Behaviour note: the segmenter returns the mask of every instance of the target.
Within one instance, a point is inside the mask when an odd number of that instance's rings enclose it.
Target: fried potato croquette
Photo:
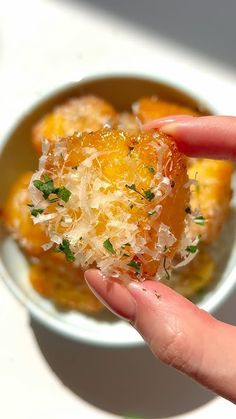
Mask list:
[[[166,281],[165,283],[175,289],[179,293],[189,298],[193,297],[193,296],[211,283],[213,279],[213,275],[215,267],[215,263],[214,260],[206,249],[200,248],[199,252],[193,260],[187,265],[177,270],[173,271],[171,278],[168,282]]]
[[[30,212],[30,207],[27,205],[31,203],[31,200],[28,188],[32,176],[32,172],[27,172],[17,179],[17,180],[10,190],[8,197],[3,210],[3,218],[7,227],[24,250],[31,256],[37,256],[44,252],[41,246],[49,241],[45,230],[42,224],[34,225]]]
[[[41,119],[33,129],[32,134],[32,138],[33,144],[39,155],[42,151],[42,140],[46,138],[50,142],[57,142],[60,137],[68,136],[72,135],[76,132],[89,132],[101,129],[105,124],[109,123],[116,114],[114,108],[104,100],[92,95],[69,99],[67,102],[55,108],[48,114]]]
[[[83,272],[79,269],[71,265],[68,261],[62,260],[56,263],[52,255],[47,253],[45,257],[41,258],[38,262],[31,267],[30,274],[30,281],[37,292],[43,296],[54,301],[54,303],[64,309],[73,309],[88,313],[96,312],[104,307],[89,289],[83,278]],[[53,255],[56,256],[63,256],[61,255]]]
[[[141,123],[140,122],[136,116],[132,114],[127,112],[125,112],[118,114],[113,120],[112,124],[112,128],[127,131],[134,134],[139,132]]]
[[[217,239],[229,211],[229,207],[232,194],[231,185],[231,179],[233,171],[233,164],[228,161],[220,161],[204,159],[197,160],[189,167],[188,172],[190,178],[197,180],[197,184],[191,186],[191,194],[190,205],[192,211],[199,210],[203,216],[205,220],[204,224],[193,223],[192,228],[193,235],[200,234],[201,236],[201,240],[207,243],[210,243]]]
[[[192,110],[191,108],[179,105],[174,103],[161,100],[155,97],[144,97],[139,100],[133,104],[133,112],[140,120],[143,123],[156,119],[172,115],[190,115],[197,116],[197,113]]]
[[[174,142],[164,135],[143,133],[134,135],[118,130],[104,129],[97,132],[64,138],[57,144],[51,144],[44,156],[45,168],[34,175],[31,196],[34,204],[44,208],[44,213],[39,215],[46,226],[52,243],[59,244],[58,251],[64,252],[68,258],[84,268],[96,264],[104,274],[115,276],[122,274],[123,278],[159,277],[167,270],[180,244],[186,216],[185,209],[189,202],[189,190],[186,184],[188,180],[185,157],[178,151]]]

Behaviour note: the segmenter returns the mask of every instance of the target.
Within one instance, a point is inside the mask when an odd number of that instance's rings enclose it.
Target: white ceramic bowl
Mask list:
[[[154,79],[146,79],[135,76],[100,76],[80,81],[55,92],[31,109],[12,130],[7,137],[0,142],[0,163],[1,171],[4,175],[0,189],[0,200],[4,201],[8,190],[13,181],[23,172],[37,167],[37,157],[32,148],[30,138],[32,125],[54,106],[69,97],[79,94],[93,93],[103,97],[109,101],[119,110],[129,109],[131,103],[143,96],[156,95],[191,106],[202,106],[200,102],[187,94],[179,91],[173,87],[165,85]],[[59,333],[72,338],[89,343],[99,345],[124,346],[142,344],[143,340],[133,328],[125,322],[117,319],[105,310],[104,313],[92,316],[73,311],[64,312],[58,310],[53,304],[36,293],[28,281],[28,265],[26,259],[14,240],[1,229],[0,258],[0,275],[8,287],[14,294],[28,309],[31,315],[46,326]],[[198,305],[211,313],[223,302],[234,287],[236,272],[236,241],[235,237],[236,217],[232,216],[228,221],[221,239],[216,246],[218,263],[217,272],[217,280],[212,288],[201,295]],[[232,207],[236,212],[236,203],[233,199]]]

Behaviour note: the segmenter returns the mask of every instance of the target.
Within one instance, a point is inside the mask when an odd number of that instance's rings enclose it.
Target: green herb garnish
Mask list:
[[[151,191],[149,188],[148,190],[144,191],[144,195],[145,197],[148,201],[152,201],[155,197],[155,194],[152,192]]]
[[[33,183],[36,188],[40,191],[42,192],[44,199],[48,199],[49,195],[53,193],[54,193],[55,189],[54,184],[52,179],[45,175],[44,179],[46,180],[44,182],[40,180],[34,180]]]
[[[148,212],[148,215],[149,217],[155,215],[157,212],[155,210],[153,211]]]
[[[109,237],[108,239],[103,242],[103,245],[106,250],[112,254],[115,254],[115,251],[111,242],[110,241]]]
[[[131,184],[131,185],[126,184],[125,187],[136,192],[138,192],[136,188],[136,185],[135,184]]]
[[[149,201],[153,200],[155,196],[155,194],[149,189],[143,192],[145,193],[143,194],[137,190],[136,186],[135,184],[131,184],[131,185],[126,184],[125,187],[137,193],[141,196]]]
[[[140,262],[137,262],[133,260],[131,261],[126,265],[129,266],[135,269],[135,270],[138,274],[140,272],[140,268],[141,264]]]
[[[190,253],[197,253],[195,252],[199,249],[198,248],[196,245],[190,245],[186,247],[186,251],[188,251]]]
[[[44,210],[41,208],[32,208],[30,211],[32,216],[36,217],[40,214],[42,214]]]
[[[70,197],[71,193],[68,189],[63,186],[58,188],[57,189],[56,195],[60,198],[65,202],[69,202],[68,201]]]
[[[200,215],[200,216],[195,217],[193,221],[197,224],[203,226],[205,225],[205,219],[204,217]]]
[[[68,189],[63,186],[56,188],[55,188],[53,180],[47,175],[44,175],[44,181],[38,180],[34,180],[33,183],[36,188],[41,192],[42,192],[44,199],[48,199],[51,194],[55,194],[58,198],[54,198],[50,200],[50,203],[55,202],[60,198],[61,199],[65,202],[69,202],[68,201],[70,197],[71,193]]]
[[[149,165],[146,166],[146,167],[151,174],[155,174],[155,171],[153,167]]]
[[[61,244],[56,248],[53,250],[57,253],[59,253],[61,252],[65,254],[67,261],[72,262],[76,261],[75,260],[75,257],[73,253],[70,248],[70,243],[68,239],[63,239]]]
[[[124,252],[123,256],[127,257],[131,256],[129,254],[125,253]]]

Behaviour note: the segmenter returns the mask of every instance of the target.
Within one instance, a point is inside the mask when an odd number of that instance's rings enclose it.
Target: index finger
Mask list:
[[[236,160],[236,117],[232,116],[216,116],[190,117],[172,116],[174,117],[158,120],[152,121],[144,125],[144,130],[153,129],[159,129],[163,132],[173,137],[177,144],[180,151],[189,156],[207,158]]]

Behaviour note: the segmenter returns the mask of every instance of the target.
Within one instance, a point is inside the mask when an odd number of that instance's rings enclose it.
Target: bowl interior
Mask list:
[[[32,127],[38,120],[55,106],[72,97],[91,93],[102,97],[112,103],[118,111],[130,110],[131,104],[141,97],[155,95],[161,98],[189,106],[204,114],[210,112],[189,95],[173,87],[165,85],[156,81],[134,77],[106,77],[87,80],[68,86],[44,99],[26,114],[12,131],[6,140],[0,143],[0,164],[1,170],[4,175],[0,181],[0,205],[4,202],[9,188],[20,174],[29,170],[36,170],[38,159],[31,145],[31,133]],[[0,268],[0,273],[9,287],[14,293],[28,308],[32,315],[49,327],[65,335],[91,343],[105,345],[132,345],[142,343],[142,339],[133,328],[124,322],[117,319],[106,311],[102,314],[90,316],[74,311],[60,311],[49,301],[39,296],[32,288],[28,280],[28,265],[25,257],[12,238],[5,233],[1,227]],[[214,295],[225,285],[225,295],[232,286],[233,280],[227,281],[232,273],[236,256],[236,246],[232,251],[232,245],[235,240],[235,222],[231,221],[230,228],[224,233],[228,239],[230,234],[230,247],[225,245],[221,263],[218,274],[219,279],[215,288],[202,295],[200,305],[210,310],[223,299],[219,293],[218,299]]]

